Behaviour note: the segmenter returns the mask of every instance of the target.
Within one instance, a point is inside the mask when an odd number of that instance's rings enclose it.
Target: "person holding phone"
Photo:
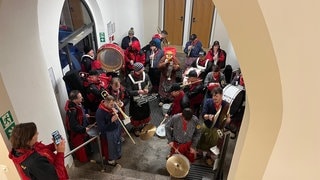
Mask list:
[[[53,180],[60,179],[60,180],[69,178],[64,164],[65,140],[62,137],[59,144],[52,143],[48,145],[46,145],[38,141],[38,133],[37,129],[36,124],[32,122],[22,123],[16,125],[13,129],[12,134],[10,139],[12,147],[12,149],[9,154],[9,158],[13,161],[17,169],[22,180],[36,179],[40,179]],[[54,153],[55,150],[58,153]]]

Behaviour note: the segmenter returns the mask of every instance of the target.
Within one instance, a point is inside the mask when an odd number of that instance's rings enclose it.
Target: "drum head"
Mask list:
[[[95,126],[91,128],[87,131],[87,134],[92,137],[99,135],[99,131],[97,127]]]
[[[165,126],[165,124],[161,124],[161,125],[157,127],[156,132],[157,136],[161,138],[162,138],[166,137]]]
[[[167,113],[170,108],[171,104],[163,104],[162,109],[163,116],[164,115]]]
[[[242,86],[236,86],[229,84],[223,90],[223,100],[228,101],[226,102],[230,103],[230,114],[232,115],[236,113],[242,105],[243,101],[244,103],[245,95],[245,91],[244,91]]]
[[[119,70],[123,65],[124,63],[124,53],[122,49],[117,45],[113,44],[105,44],[99,48],[97,55],[97,59],[101,62],[102,68],[108,72],[111,72]]]

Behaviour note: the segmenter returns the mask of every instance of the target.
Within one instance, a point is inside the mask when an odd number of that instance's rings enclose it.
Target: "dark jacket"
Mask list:
[[[117,121],[113,122],[112,123],[111,119],[113,115],[113,114],[112,110],[105,107],[103,103],[104,102],[101,102],[97,111],[96,112],[96,119],[99,131],[102,133],[100,134],[104,134],[108,131],[112,131],[116,129],[119,125],[118,126]]]
[[[54,144],[46,145],[42,144],[41,142],[37,142],[32,149],[12,149],[9,155],[9,157],[14,163],[17,169],[22,180],[43,180],[41,179],[49,180],[68,179],[68,175],[64,165],[64,153],[56,153],[58,154],[53,153],[55,150]]]

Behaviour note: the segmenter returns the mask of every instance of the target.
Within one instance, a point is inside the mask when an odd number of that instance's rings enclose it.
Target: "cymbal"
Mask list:
[[[149,124],[147,125],[141,130],[140,135],[140,139],[145,140],[149,139],[149,138],[153,137],[156,131],[156,126],[152,125],[153,124]]]
[[[172,177],[179,178],[184,178],[189,173],[190,167],[190,163],[189,161],[184,155],[180,154],[174,154],[167,160],[166,165],[167,170]]]

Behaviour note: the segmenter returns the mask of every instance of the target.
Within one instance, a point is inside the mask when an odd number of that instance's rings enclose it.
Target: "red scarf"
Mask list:
[[[101,101],[100,105],[99,103],[99,108],[107,112],[112,113],[113,113],[113,110],[111,109],[106,106],[105,107],[104,101],[105,100]]]
[[[218,111],[221,105],[221,102],[217,102],[219,103],[214,103],[214,108],[215,106],[216,111]]]
[[[188,122],[182,118],[181,117],[182,123],[182,127],[183,131],[185,131],[186,133],[187,127]]]
[[[213,72],[213,77],[214,81],[218,82],[220,78],[220,73],[217,75],[216,76]]]
[[[191,45],[194,46],[197,44],[198,40],[199,39],[195,39],[195,40],[191,42]]]

